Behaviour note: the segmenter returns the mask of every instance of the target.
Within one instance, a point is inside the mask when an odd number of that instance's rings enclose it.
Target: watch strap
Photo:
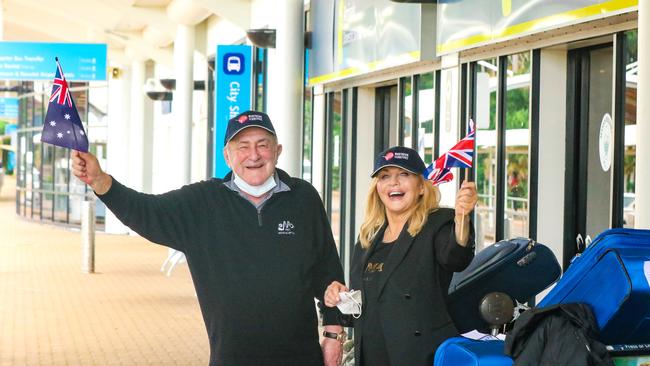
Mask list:
[[[339,333],[324,331],[323,330],[323,335],[324,337],[333,339],[337,340],[342,343],[345,341],[345,336],[347,335],[345,331],[343,331]]]

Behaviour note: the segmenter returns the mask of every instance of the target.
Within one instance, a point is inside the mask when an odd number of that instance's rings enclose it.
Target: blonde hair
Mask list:
[[[375,237],[387,221],[385,211],[385,207],[379,196],[377,189],[378,177],[374,177],[371,182],[366,201],[365,219],[360,229],[359,239],[363,249],[369,248]],[[409,210],[408,231],[411,236],[416,236],[422,229],[426,223],[429,214],[439,208],[440,192],[437,186],[434,186],[431,181],[425,180],[422,175],[418,175],[421,184],[424,192],[418,199],[414,206]]]

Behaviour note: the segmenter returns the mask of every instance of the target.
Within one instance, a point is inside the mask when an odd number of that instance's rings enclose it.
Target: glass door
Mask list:
[[[610,44],[575,50],[569,52],[569,80],[567,134],[569,143],[567,150],[567,196],[565,219],[566,226],[565,239],[565,266],[574,254],[583,250],[594,237],[610,227],[612,208],[612,161],[614,145],[613,132],[613,48]]]

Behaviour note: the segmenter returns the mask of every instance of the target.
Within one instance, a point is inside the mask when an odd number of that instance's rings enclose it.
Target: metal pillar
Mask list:
[[[95,200],[87,200],[82,202],[82,224],[81,228],[82,244],[82,264],[81,269],[83,273],[94,273],[95,265]]]

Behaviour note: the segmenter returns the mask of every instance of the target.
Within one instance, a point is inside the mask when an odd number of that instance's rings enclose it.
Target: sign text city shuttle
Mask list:
[[[223,178],[230,170],[227,166],[223,157],[223,144],[228,120],[242,112],[251,109],[252,56],[252,47],[244,45],[218,45],[217,50],[216,65],[215,116],[214,163],[214,177]]]

